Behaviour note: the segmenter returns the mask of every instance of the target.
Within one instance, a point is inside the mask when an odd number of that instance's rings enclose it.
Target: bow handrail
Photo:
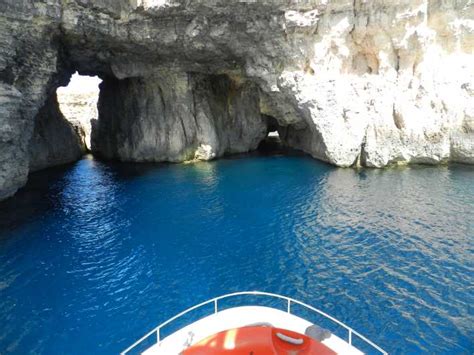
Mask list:
[[[287,313],[291,314],[291,304],[297,304],[323,316],[324,317],[334,322],[348,331],[348,343],[352,346],[352,337],[355,335],[369,345],[384,355],[388,355],[388,353],[380,347],[353,329],[337,319],[322,311],[314,307],[302,302],[289,297],[267,292],[257,291],[242,291],[219,296],[198,304],[189,308],[170,318],[146,334],[122,352],[121,355],[125,355],[148,338],[155,333],[158,344],[166,338],[160,339],[160,330],[165,326],[177,319],[196,309],[200,308],[206,305],[214,303],[214,314],[219,313],[218,305],[218,301],[229,298],[246,295],[264,296],[281,299],[287,301]]]

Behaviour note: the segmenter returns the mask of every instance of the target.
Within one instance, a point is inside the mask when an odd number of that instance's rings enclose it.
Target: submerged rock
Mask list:
[[[378,1],[341,0],[292,2],[275,0],[250,1],[232,0],[159,0],[23,0],[1,0],[0,9],[0,198],[10,195],[25,183],[31,162],[30,153],[35,117],[58,86],[63,85],[74,71],[106,78],[101,89],[99,120],[92,129],[92,150],[106,158],[134,161],[181,161],[193,159],[212,159],[223,155],[255,149],[266,131],[265,117],[274,117],[283,143],[337,166],[383,167],[390,164],[411,163],[437,164],[451,161],[472,163],[474,159],[472,120],[474,116],[474,7],[469,0],[451,1],[422,0]]]

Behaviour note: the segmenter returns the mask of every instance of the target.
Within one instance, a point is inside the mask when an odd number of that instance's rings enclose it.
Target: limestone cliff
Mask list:
[[[75,161],[81,157],[85,151],[85,145],[81,138],[81,134],[76,130],[81,127],[75,127],[65,119],[60,110],[56,95],[52,95],[47,101],[44,106],[37,115],[34,126],[33,134],[29,144],[29,170],[30,172],[42,169],[48,167],[67,163]]]
[[[206,76],[199,74],[174,73],[167,72],[144,78],[133,78],[122,80],[106,79],[102,85],[99,103],[100,115],[92,140],[92,150],[105,158],[129,161],[164,161],[179,162],[195,159],[207,160],[227,154],[246,152],[255,149],[267,134],[266,123],[260,113],[258,88],[252,83],[235,83],[225,76]]]
[[[195,157],[204,159],[253,149],[261,138],[268,116],[275,118],[285,143],[335,165],[381,167],[396,163],[474,162],[474,5],[471,0],[448,1],[444,0],[315,0],[299,1],[267,0],[252,1],[234,0],[0,0],[0,198],[10,195],[27,180],[30,147],[36,115],[58,86],[64,84],[75,70],[103,78],[97,128],[93,133],[92,149],[106,157],[128,160],[180,161]]]

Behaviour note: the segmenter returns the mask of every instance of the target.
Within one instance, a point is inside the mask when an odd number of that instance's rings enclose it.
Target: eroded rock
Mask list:
[[[46,102],[40,110],[36,118],[32,137],[29,146],[29,171],[31,172],[57,165],[69,163],[78,160],[84,153],[86,149],[80,132],[69,122],[64,117],[59,108],[56,94],[53,94]]]
[[[470,0],[449,1],[427,0],[380,1],[344,0],[290,2],[286,1],[196,0],[71,0],[1,0],[0,5],[0,99],[2,103],[0,122],[0,198],[11,194],[26,181],[29,163],[29,147],[36,114],[54,90],[75,71],[110,78],[104,83],[101,106],[115,113],[100,112],[95,150],[105,157],[135,161],[181,161],[189,159],[210,159],[228,153],[252,150],[260,136],[262,114],[276,118],[283,142],[337,166],[359,165],[381,167],[391,164],[420,163],[436,164],[450,161],[473,163],[473,131],[469,127],[473,115],[474,59],[474,6]],[[217,92],[213,89],[221,79],[227,86]]]
[[[101,87],[99,106],[100,114],[97,129],[93,132],[92,151],[108,159],[118,159],[124,161],[158,161],[181,162],[194,159],[207,160],[227,154],[241,153],[256,149],[259,143],[267,135],[266,122],[260,115],[258,87],[251,83],[236,83],[224,75],[214,76],[165,71],[146,78],[112,79],[105,79]]]

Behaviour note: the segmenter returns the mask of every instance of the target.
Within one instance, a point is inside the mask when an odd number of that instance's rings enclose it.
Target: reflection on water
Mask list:
[[[314,185],[314,192],[301,207],[301,216],[295,233],[301,245],[299,250],[310,259],[305,262],[309,269],[312,260],[318,260],[323,265],[317,273],[319,281],[327,276],[325,283],[330,283],[334,272],[324,273],[328,266],[339,270],[352,286],[334,289],[333,296],[344,296],[348,289],[374,284],[381,287],[364,290],[364,297],[383,300],[380,304],[369,304],[367,309],[358,308],[368,318],[372,312],[385,313],[396,311],[404,315],[403,323],[395,317],[387,319],[386,327],[393,329],[397,328],[400,334],[409,334],[414,328],[418,331],[407,338],[420,346],[416,351],[423,350],[428,352],[433,348],[432,339],[424,333],[425,329],[436,331],[441,340],[454,323],[460,334],[467,336],[472,333],[472,303],[474,294],[466,283],[474,273],[472,253],[473,241],[473,202],[472,169],[460,166],[454,169],[446,167],[419,167],[385,170],[352,170],[334,169],[321,181]],[[420,310],[430,309],[430,316],[420,316]],[[468,297],[453,297],[454,293]],[[308,256],[308,249],[315,253]],[[339,246],[334,249],[335,241]]]
[[[275,157],[267,156],[185,165],[128,164],[105,163],[88,158],[72,165],[33,174],[27,187],[0,206],[0,353],[116,353],[161,321],[189,306],[219,294],[240,290],[257,289],[289,295],[320,307],[384,346],[390,353],[473,353],[474,264],[473,251],[474,168],[465,166],[441,167],[418,167],[382,170],[337,169],[301,156]]]

